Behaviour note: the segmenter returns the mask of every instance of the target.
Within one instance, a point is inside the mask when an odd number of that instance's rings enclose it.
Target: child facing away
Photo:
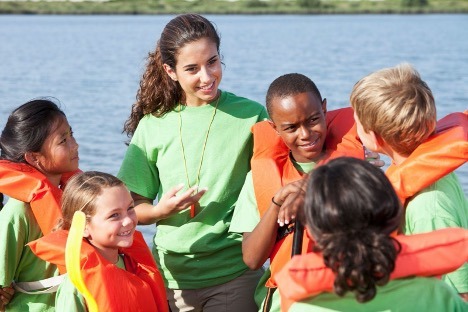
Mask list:
[[[254,154],[252,160],[252,169],[247,176],[236,206],[230,228],[230,232],[243,233],[243,260],[252,269],[258,269],[270,258],[270,264],[259,284],[256,293],[256,302],[261,310],[279,311],[280,305],[275,283],[271,278],[291,258],[294,227],[291,226],[295,218],[297,206],[301,203],[299,195],[305,186],[303,178],[318,165],[333,158],[346,155],[361,158],[366,157],[362,144],[358,141],[351,109],[347,108],[327,112],[327,103],[312,80],[302,74],[292,73],[280,76],[271,83],[266,96],[266,105],[271,121],[266,121],[256,124],[252,130],[254,134]],[[305,236],[299,249],[305,252],[309,247],[309,240]]]
[[[65,266],[65,248],[75,212],[80,211],[85,214],[86,220],[80,257],[80,272],[86,286],[97,304],[99,311],[169,311],[163,282],[150,251],[145,242],[141,233],[136,231],[137,219],[133,200],[130,193],[121,180],[109,174],[95,171],[90,171],[77,174],[70,179],[63,194],[62,207],[63,217],[58,226],[58,230],[29,244],[33,251],[38,257],[61,266]],[[89,311],[88,303],[67,275],[56,292],[56,311]]]
[[[16,108],[9,116],[0,138],[0,192],[10,197],[0,212],[0,254],[5,255],[0,258],[0,282],[2,301],[0,301],[0,310],[13,311],[54,311],[55,293],[36,293],[34,283],[58,275],[57,267],[38,258],[24,245],[50,232],[61,215],[59,204],[64,183],[69,174],[78,170],[78,146],[64,112],[50,99],[43,98],[30,101]],[[14,287],[16,291],[9,302],[11,291],[10,287]]]
[[[354,158],[341,157],[317,168],[311,173],[306,191],[305,203],[300,213],[305,221],[306,227],[315,242],[314,252],[294,257],[277,276],[277,283],[282,296],[282,311],[421,311],[467,311],[468,304],[461,299],[453,289],[437,278],[419,276],[424,270],[419,261],[398,267],[396,259],[401,257],[402,246],[394,235],[400,225],[404,212],[399,200],[389,180],[381,170],[365,161]],[[319,294],[307,293],[310,283],[309,275],[314,275],[318,271],[325,272],[323,266],[330,269],[334,274],[333,292]],[[459,237],[457,240],[464,241],[462,249],[452,250],[450,256],[458,255],[466,260],[468,256],[466,246],[468,231],[460,229],[454,229]],[[405,271],[403,278],[394,279],[389,276],[399,269]],[[324,260],[317,266],[312,266],[318,253]],[[424,254],[429,247],[424,240],[423,248],[418,250]],[[414,256],[413,252],[402,255],[410,258]],[[441,262],[432,258],[423,261]],[[283,294],[288,294],[290,301],[286,300]],[[325,275],[316,274],[324,279]],[[435,248],[441,248],[441,243]]]
[[[140,224],[157,224],[157,230],[154,239],[153,254],[164,278],[169,302],[173,311],[256,311],[253,294],[262,272],[249,270],[242,260],[242,234],[227,232],[237,199],[250,166],[253,144],[250,128],[256,123],[267,118],[266,110],[261,104],[219,89],[222,77],[222,65],[220,51],[220,38],[214,25],[203,16],[196,14],[183,14],[175,17],[164,28],[154,51],[149,54],[146,69],[141,80],[136,102],[125,125],[125,130],[131,139],[118,175],[128,187],[135,201],[135,209]],[[186,191],[179,193],[185,187]]]
[[[444,151],[444,145],[448,140],[428,149],[425,144],[435,138],[436,120],[436,108],[432,92],[428,86],[421,78],[418,72],[409,64],[404,63],[392,68],[386,68],[375,72],[361,79],[353,88],[350,99],[353,108],[359,136],[365,146],[370,150],[388,155],[392,159],[392,164],[387,171],[400,167],[409,166],[434,150]],[[405,216],[402,230],[404,234],[422,233],[449,227],[459,227],[468,229],[468,201],[454,171],[428,181],[427,186],[415,190],[414,195],[406,200],[405,207]],[[467,300],[468,296],[468,262],[455,272],[443,276],[443,280],[452,287]],[[408,184],[425,179],[431,179],[430,171],[417,170],[418,166],[413,166],[405,180]],[[446,155],[442,155],[431,165],[442,168],[447,165],[455,152],[451,151]],[[467,140],[466,127],[459,143],[464,157],[461,163],[466,162]],[[460,118],[467,124],[466,114]],[[406,189],[411,189],[410,185],[403,185]]]

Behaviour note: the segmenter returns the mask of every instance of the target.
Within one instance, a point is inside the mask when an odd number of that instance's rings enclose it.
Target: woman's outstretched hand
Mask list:
[[[155,208],[158,209],[159,219],[164,219],[172,215],[188,208],[192,205],[196,204],[205,193],[207,190],[207,188],[202,188],[198,189],[198,186],[194,186],[190,188],[184,192],[180,194],[177,193],[185,186],[183,184],[179,184],[171,189],[162,196]]]

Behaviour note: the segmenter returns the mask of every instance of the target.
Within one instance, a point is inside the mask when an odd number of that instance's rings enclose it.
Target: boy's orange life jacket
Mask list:
[[[464,164],[468,159],[468,110],[463,113],[459,112],[450,114],[438,121],[435,134],[429,137],[425,142],[418,146],[404,162],[399,165],[391,164],[387,170],[386,174],[396,191],[403,204],[406,200]]]
[[[51,183],[43,174],[33,167],[24,163],[16,163],[5,160],[0,160],[0,192],[10,197],[30,204],[33,213],[43,234],[45,235],[51,232],[54,227],[61,216],[60,202],[62,194],[62,190]],[[80,171],[79,170],[62,175],[61,186],[63,188],[65,183],[71,176]]]
[[[448,273],[460,268],[468,259],[468,230],[460,228],[448,228],[425,233],[406,236],[401,234],[394,238],[401,244],[401,251],[396,258],[395,269],[391,274],[390,278],[395,279],[413,276],[434,276]],[[292,258],[281,271],[276,274],[275,279],[278,285],[281,297],[281,311],[287,311],[292,304],[323,292],[332,292],[335,276],[331,269],[325,266],[322,256],[318,253],[310,253],[299,255]]]
[[[256,123],[252,128],[254,140],[253,156],[251,162],[252,174],[257,205],[261,217],[270,206],[272,197],[281,187],[291,182],[301,179],[303,175],[294,166],[289,156],[289,149],[268,121]],[[319,164],[344,155],[364,159],[364,150],[362,144],[358,139],[351,107],[326,112],[327,134],[324,146],[325,155]],[[270,269],[272,277],[291,257],[293,235],[290,234],[275,243],[273,250],[270,255]],[[304,234],[303,239],[302,252],[308,252],[310,241],[308,237]],[[266,287],[277,287],[271,278],[266,283]]]
[[[119,253],[123,254],[126,270],[121,269],[108,261],[91,245],[84,238],[81,251],[81,272],[86,286],[96,301],[100,311],[159,311],[168,312],[168,306],[164,284],[153,257],[140,232],[135,231],[132,247],[120,249]],[[60,230],[43,237],[28,244],[32,250],[39,258],[57,265],[59,267],[65,267],[65,249],[68,231]]]

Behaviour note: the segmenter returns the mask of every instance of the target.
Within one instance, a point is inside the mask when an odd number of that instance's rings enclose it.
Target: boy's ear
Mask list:
[[[273,121],[269,120],[267,120],[268,122],[277,133],[278,133],[277,127],[276,126]]]
[[[327,100],[325,97],[322,102],[322,110],[325,115],[327,112]]]
[[[373,146],[369,147],[368,148],[375,151],[380,151],[385,144],[385,142],[381,136],[370,130],[369,133]]]
[[[163,64],[163,67],[165,71],[173,81],[177,81],[177,76],[175,72],[172,68],[172,67],[167,64]]]

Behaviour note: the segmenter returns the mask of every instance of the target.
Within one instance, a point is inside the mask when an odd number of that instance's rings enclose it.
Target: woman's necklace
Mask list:
[[[214,111],[210,121],[208,127],[202,149],[199,166],[198,168],[196,180],[197,190],[198,192],[198,188],[200,179],[200,174],[202,166],[205,151],[210,130],[217,111],[217,108],[221,94],[220,94],[216,102]],[[191,187],[189,178],[185,153],[184,145],[182,137],[182,124],[181,109],[181,105],[179,102],[179,108],[178,112],[179,120],[179,127],[180,141],[181,145],[185,171],[188,187],[189,188]],[[192,219],[195,215],[196,211],[195,210],[195,204],[192,204],[190,208],[190,215]]]

